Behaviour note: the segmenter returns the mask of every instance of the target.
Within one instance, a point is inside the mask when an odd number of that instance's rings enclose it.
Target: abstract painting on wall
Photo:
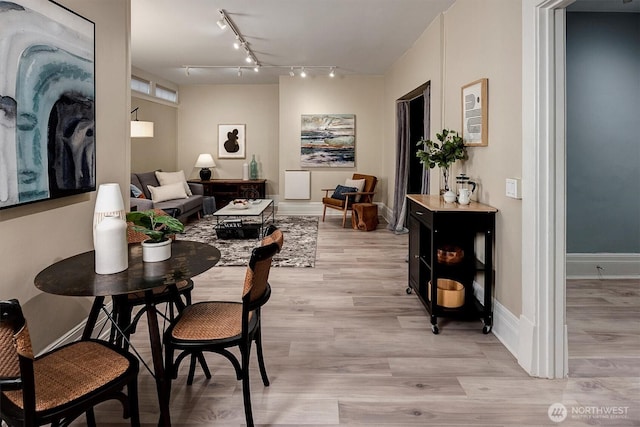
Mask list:
[[[33,202],[92,191],[96,189],[95,120],[95,69],[94,65],[95,45],[94,23],[52,1],[38,0],[0,1],[0,61],[2,68],[0,75],[0,209]]]
[[[302,115],[301,124],[301,167],[355,167],[355,114],[317,114],[315,115]]]

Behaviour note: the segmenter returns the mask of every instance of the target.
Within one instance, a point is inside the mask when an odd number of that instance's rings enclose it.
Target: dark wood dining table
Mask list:
[[[140,244],[129,244],[128,270],[118,273],[105,275],[95,274],[95,251],[85,252],[59,261],[41,271],[35,278],[34,282],[36,287],[46,293],[68,296],[90,296],[95,297],[83,334],[83,339],[90,338],[106,296],[115,296],[144,291],[151,351],[159,403],[160,415],[159,425],[171,426],[168,387],[164,372],[162,344],[155,305],[153,299],[154,288],[169,286],[176,295],[175,301],[180,301],[175,283],[191,278],[208,270],[220,260],[220,250],[210,245],[198,242],[181,240],[172,242],[172,257],[165,261],[149,263],[142,262],[142,249]]]

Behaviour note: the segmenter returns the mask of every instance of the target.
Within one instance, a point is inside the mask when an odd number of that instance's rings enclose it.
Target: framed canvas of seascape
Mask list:
[[[4,64],[0,77],[0,209],[55,198],[93,191],[96,187],[95,122],[95,68],[94,64],[95,46],[95,24],[53,1],[39,0],[0,1],[0,63]]]
[[[301,120],[301,167],[355,167],[355,114],[317,114],[315,115],[302,115]]]

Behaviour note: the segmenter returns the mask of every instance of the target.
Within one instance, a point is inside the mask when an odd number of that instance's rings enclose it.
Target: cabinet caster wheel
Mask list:
[[[486,325],[484,325],[482,330],[483,334],[489,334],[491,332],[492,326]]]
[[[411,287],[407,287],[405,291],[407,293],[405,294],[410,294],[412,293],[412,289]]]
[[[437,335],[438,333],[439,335],[439,329],[437,325],[433,325],[431,326],[432,332],[432,333]]]

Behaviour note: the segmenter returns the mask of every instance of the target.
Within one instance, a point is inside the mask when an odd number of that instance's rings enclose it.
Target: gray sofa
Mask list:
[[[193,195],[187,198],[170,200],[154,203],[147,185],[157,187],[160,185],[155,175],[155,171],[140,173],[131,173],[131,184],[135,186],[144,193],[144,198],[137,198],[131,195],[130,204],[130,210],[147,210],[156,208],[164,210],[173,210],[178,209],[178,211],[172,211],[179,220],[185,222],[190,216],[201,213],[203,206],[203,198],[204,190],[202,184],[192,183],[188,183]]]

